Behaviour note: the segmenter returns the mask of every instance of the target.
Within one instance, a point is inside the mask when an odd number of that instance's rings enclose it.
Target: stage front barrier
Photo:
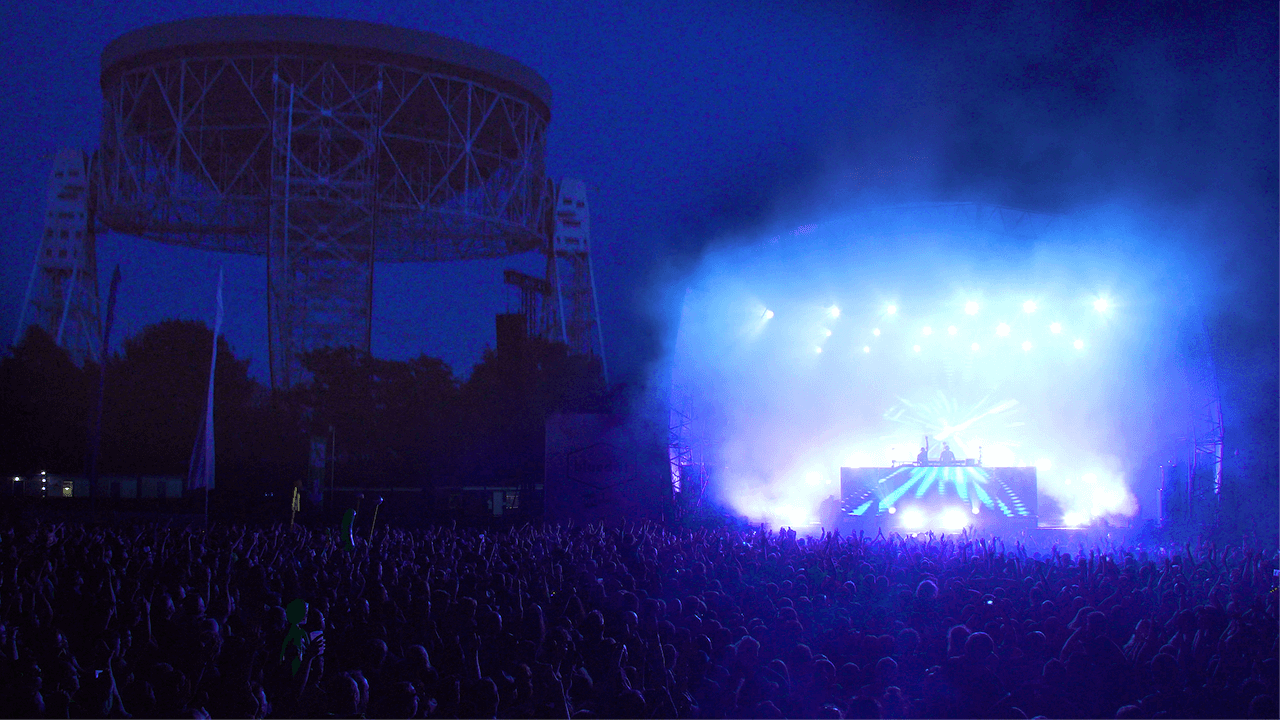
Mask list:
[[[983,532],[1009,532],[1035,527],[1037,523],[1037,476],[1034,467],[986,467],[971,465],[905,465],[891,468],[841,468],[841,506],[838,524],[856,530],[907,532],[957,532],[969,526]]]

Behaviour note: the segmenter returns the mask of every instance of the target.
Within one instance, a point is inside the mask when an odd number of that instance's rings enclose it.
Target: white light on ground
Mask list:
[[[924,513],[917,508],[908,508],[902,513],[901,524],[904,529],[919,529],[923,527],[925,522]]]
[[[1023,303],[1022,307],[1024,312],[1028,314],[1033,313],[1038,309],[1037,303],[1033,300],[1028,300]]]
[[[1020,345],[1024,351],[1030,351],[1032,347],[1032,343],[1029,341],[1025,341]]]
[[[1084,341],[1081,339],[1076,339],[1073,344],[1073,347],[1078,350],[1083,349],[1084,345]]]
[[[896,314],[897,310],[897,306],[892,304],[887,306],[886,310],[886,314],[891,315]]]
[[[949,335],[955,336],[957,334],[958,330],[955,326],[950,326],[949,325],[948,330]]]
[[[1000,323],[996,329],[996,334],[999,336],[1004,337],[1009,335],[1011,330],[1010,326],[1006,323]]]
[[[942,528],[950,530],[959,530],[964,528],[968,523],[968,519],[964,511],[958,508],[949,508],[944,510],[941,516],[940,521]]]
[[[976,315],[979,310],[979,304],[975,301],[970,301],[965,304],[965,310],[966,314],[971,315]]]
[[[926,336],[928,336],[932,334],[932,328],[929,326],[925,326],[922,330],[922,334]]]
[[[1060,334],[1062,330],[1062,326],[1060,322],[1052,322],[1049,327],[1050,331],[1055,334]]]

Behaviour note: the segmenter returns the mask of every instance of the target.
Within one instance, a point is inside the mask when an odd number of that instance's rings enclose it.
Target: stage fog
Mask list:
[[[969,459],[985,467],[1037,467],[1040,525],[1126,524],[1156,515],[1161,464],[1189,461],[1197,411],[1214,398],[1196,300],[1178,278],[1186,261],[1151,237],[1101,221],[1050,217],[975,205],[929,205],[861,212],[768,237],[733,239],[708,252],[685,284],[683,308],[671,369],[674,435],[673,463],[700,467],[706,480],[705,501],[719,503],[754,520],[798,527],[817,523],[821,501],[840,494],[840,467],[882,467],[913,462],[926,442],[934,459],[945,442],[961,464]]]

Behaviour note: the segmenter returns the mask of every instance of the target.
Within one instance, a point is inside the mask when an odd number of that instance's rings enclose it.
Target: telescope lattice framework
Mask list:
[[[173,22],[132,31],[109,44],[102,54],[103,125],[96,177],[98,222],[111,230],[179,245],[268,257],[268,328],[272,384],[287,388],[303,379],[302,355],[328,345],[370,349],[374,261],[460,260],[498,257],[546,248],[552,233],[554,190],[543,172],[551,96],[548,84],[528,67],[491,51],[432,34],[362,22],[299,17],[222,17]]]

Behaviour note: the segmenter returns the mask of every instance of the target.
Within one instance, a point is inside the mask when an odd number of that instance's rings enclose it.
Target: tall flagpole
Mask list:
[[[202,431],[194,447],[189,478],[189,484],[192,489],[203,487],[205,491],[204,502],[204,525],[207,532],[208,525],[208,514],[209,494],[215,483],[214,423],[213,419],[214,385],[218,344],[224,312],[223,307],[223,271],[220,267],[216,296],[216,313],[213,331],[210,372],[207,393],[206,410],[202,425]]]

